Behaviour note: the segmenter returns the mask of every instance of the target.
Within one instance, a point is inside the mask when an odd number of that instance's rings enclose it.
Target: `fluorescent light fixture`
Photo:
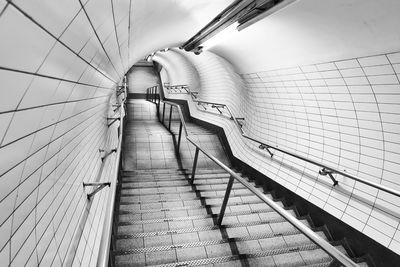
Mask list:
[[[260,14],[252,18],[241,24],[237,27],[237,30],[240,31],[259,21],[276,12],[290,5],[297,0],[282,0],[282,1],[272,7]]]

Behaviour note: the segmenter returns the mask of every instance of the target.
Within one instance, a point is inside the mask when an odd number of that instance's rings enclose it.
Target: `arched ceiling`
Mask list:
[[[187,0],[183,1],[171,0],[76,0],[72,1],[58,0],[18,0],[10,1],[0,0],[0,14],[1,24],[0,33],[2,40],[8,39],[0,45],[1,51],[11,51],[11,53],[2,55],[2,67],[36,72],[38,67],[46,61],[52,46],[60,46],[59,50],[64,50],[51,66],[54,71],[66,68],[61,64],[69,63],[65,54],[75,54],[84,62],[91,65],[99,74],[115,82],[120,80],[122,75],[136,62],[148,54],[166,47],[178,46],[192,36],[229,4],[233,0]],[[77,60],[72,55],[71,61]],[[25,42],[32,42],[28,46]],[[60,76],[65,72],[61,71]]]

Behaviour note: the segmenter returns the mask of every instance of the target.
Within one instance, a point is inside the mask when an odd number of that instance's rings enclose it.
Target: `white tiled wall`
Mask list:
[[[400,152],[400,53],[391,53],[366,57],[340,60],[318,64],[261,72],[240,74],[245,86],[235,77],[234,70],[227,63],[217,56],[210,53],[206,53],[199,56],[185,55],[180,58],[170,57],[169,61],[178,60],[181,70],[186,70],[186,76],[193,75],[190,66],[194,66],[200,76],[201,86],[200,98],[236,106],[236,112],[243,112],[245,119],[244,129],[247,134],[271,144],[286,148],[303,156],[335,166],[357,176],[400,190],[400,175],[399,170]],[[224,128],[234,155],[286,187],[389,248],[400,254],[400,203],[399,198],[335,174],[340,186],[333,187],[328,177],[318,175],[319,168],[278,152],[271,159],[265,151],[261,151],[256,144],[244,141],[229,119],[201,111],[191,102],[190,107],[193,116],[207,120]],[[168,75],[176,71],[165,65]],[[189,100],[188,96],[174,95],[168,97],[185,98]]]
[[[55,0],[33,1],[0,1],[0,262],[0,266],[48,266],[73,265],[94,266],[96,262],[108,189],[103,190],[88,203],[82,181],[104,181],[109,179],[115,157],[115,153],[105,161],[102,175],[98,176],[102,162],[98,148],[115,148],[117,140],[117,122],[108,129],[106,117],[117,116],[109,107],[116,101],[114,95],[116,83],[127,69],[126,52],[126,43],[120,46],[122,52],[120,57],[117,43],[110,1],[67,1]],[[115,20],[121,23],[129,11],[115,5]],[[124,41],[128,35],[117,26],[118,38]],[[105,20],[98,11],[102,7],[109,14]]]

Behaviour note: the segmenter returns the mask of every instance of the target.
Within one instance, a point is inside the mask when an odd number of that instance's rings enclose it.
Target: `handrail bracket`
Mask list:
[[[270,151],[270,147],[266,146],[268,145],[261,144],[260,143],[259,148],[263,150],[267,150],[267,151],[270,155],[271,159],[272,158],[274,154]]]
[[[91,193],[87,194],[87,199],[90,200],[92,196],[93,196],[97,193],[102,189],[107,186],[109,187],[111,186],[111,182],[95,182],[87,183],[83,182],[83,187],[85,188],[89,186],[91,187],[95,187],[95,188]]]
[[[338,184],[339,182],[333,177],[333,173],[337,173],[333,171],[324,167],[320,171],[319,169],[319,174],[323,176],[324,176],[328,175],[332,181],[333,182],[333,186],[339,185]]]
[[[112,149],[108,151],[107,152],[103,149],[99,149],[100,154],[101,153],[106,152],[104,156],[101,157],[101,160],[104,161],[110,154],[115,153],[117,152],[117,148],[113,148],[115,149]]]

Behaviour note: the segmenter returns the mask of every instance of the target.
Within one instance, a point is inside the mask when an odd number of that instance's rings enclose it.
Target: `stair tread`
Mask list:
[[[197,210],[207,209],[219,212],[221,206],[221,202],[217,204],[210,204],[186,205],[179,206],[177,205],[172,206],[164,205],[166,203],[162,203],[149,205],[145,206],[152,209],[138,209],[139,205],[120,205],[120,214],[137,214],[152,213],[169,212],[169,214],[173,215],[174,211],[180,211],[187,210],[191,213]],[[267,204],[259,200],[254,201],[242,202],[230,203],[228,202],[226,209],[227,212],[242,211],[248,211],[262,209],[268,209],[273,210]],[[283,203],[279,202],[275,203],[282,207],[283,207]]]
[[[221,194],[217,196],[197,196],[195,192],[190,192],[192,193],[181,193],[179,194],[180,198],[177,198],[177,194],[167,194],[147,195],[143,196],[137,195],[122,195],[120,199],[122,200],[120,201],[130,201],[144,203],[152,203],[161,202],[183,200],[181,201],[200,199],[222,199],[223,195]],[[255,195],[250,192],[246,194],[236,194],[235,196],[234,192],[231,192],[231,198],[234,197],[243,197],[253,196]]]
[[[190,187],[172,187],[176,189],[171,191],[171,187],[166,188],[158,188],[150,189],[152,188],[141,189],[137,189],[121,188],[121,195],[147,195],[164,194],[187,193],[191,193],[202,192],[209,195],[217,195],[218,191],[220,195],[224,195],[226,190],[226,185],[222,185],[220,186],[211,186],[215,188],[209,188],[205,186],[199,188],[198,186],[195,191]],[[245,186],[239,187],[234,185],[232,189],[231,193],[237,194],[241,193],[243,194],[251,191],[244,187]]]
[[[147,219],[141,220],[141,216],[135,216],[140,214],[134,214],[134,216],[125,216],[120,218],[118,225],[126,225],[145,224],[149,224],[171,222],[176,222],[210,219],[217,218],[218,213],[210,213],[212,214],[206,213],[208,214],[202,214],[187,216],[160,218]],[[225,212],[224,218],[235,216],[250,216],[256,214],[261,218],[265,218],[268,216],[272,216],[274,215],[279,216],[277,213],[267,207],[265,209],[253,210],[247,210],[236,212]],[[288,209],[288,212],[295,216],[294,211]]]
[[[209,220],[205,220],[195,226],[189,221],[180,221],[181,225],[176,226],[171,222],[148,224],[150,225],[139,225],[118,226],[118,234],[115,238],[122,239],[157,236],[162,236],[173,235],[182,233],[186,233],[208,231],[224,229],[233,237],[241,236],[241,234],[249,235],[250,232],[258,231],[260,229],[267,231],[279,232],[286,231],[290,229],[295,229],[295,227],[281,217],[274,216],[266,217],[253,217],[241,219],[233,216],[224,218],[223,225],[219,227]],[[303,219],[302,221],[306,226],[310,227],[307,221]],[[181,227],[184,223],[186,227]],[[258,225],[267,225],[266,227]]]
[[[121,181],[121,185],[140,186],[140,187],[153,186],[169,186],[182,185],[180,184],[187,185],[192,185],[197,186],[195,185],[214,184],[222,184],[222,183],[226,184],[229,180],[229,178],[222,178],[218,177],[210,178],[206,178],[196,179],[193,184],[190,184],[188,178],[187,180],[184,176],[182,179],[156,180],[143,181],[129,180],[125,180]],[[239,183],[237,182],[235,181],[235,183]]]
[[[182,180],[184,181],[165,182],[162,183],[158,182],[148,182],[141,184],[143,185],[136,183],[121,183],[121,188],[122,190],[131,189],[147,189],[152,188],[150,189],[157,188],[171,188],[190,187],[194,186],[198,189],[200,190],[199,187],[202,188],[206,188],[215,186],[222,187],[226,188],[227,184],[228,181],[216,181],[205,183],[198,183],[190,184],[188,183],[190,182]],[[244,186],[237,182],[235,183],[234,184],[234,188],[244,188]]]
[[[231,247],[227,246],[216,245],[207,247],[183,248],[158,252],[150,252],[138,254],[132,254],[120,256],[116,256],[117,265],[126,262],[131,262],[132,258],[136,260],[140,259],[142,264],[152,265],[161,264],[157,266],[174,266],[199,265],[229,262],[233,260],[248,259],[253,259],[251,262],[257,262],[254,259],[263,258],[263,266],[269,266],[265,263],[271,262],[271,266],[282,266],[289,263],[295,264],[297,266],[330,261],[331,259],[324,251],[320,249],[314,244],[307,244],[296,246],[278,248],[274,249],[264,250],[254,241],[245,241],[237,245],[243,245],[237,248],[233,253]],[[270,257],[270,261],[266,261],[264,257]],[[312,256],[307,255],[312,253]]]
[[[297,245],[312,242],[295,228],[290,230],[276,233],[274,232],[255,232],[248,236],[237,237],[233,238],[227,238],[203,240],[201,242],[198,236],[194,236],[190,233],[181,235],[184,237],[176,238],[172,238],[172,243],[164,246],[151,246],[137,245],[136,239],[122,239],[118,240],[116,254],[121,255],[146,252],[155,251],[169,250],[178,248],[191,247],[207,246],[230,243],[234,242],[235,243],[243,241],[256,240],[258,241],[263,249],[270,249],[285,245]],[[328,240],[322,231],[315,232],[324,239]]]

